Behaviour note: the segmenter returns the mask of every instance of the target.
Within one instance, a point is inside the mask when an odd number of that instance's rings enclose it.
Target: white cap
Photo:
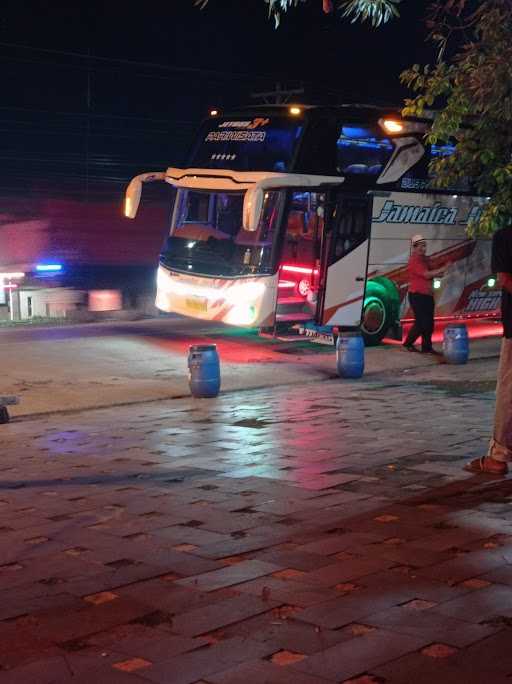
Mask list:
[[[413,247],[414,246],[418,243],[427,241],[426,240],[426,239],[423,235],[419,234],[415,234],[411,239],[411,243]]]

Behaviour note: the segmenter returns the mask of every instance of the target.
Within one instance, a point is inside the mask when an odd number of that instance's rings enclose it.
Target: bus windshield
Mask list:
[[[198,139],[189,161],[189,166],[193,168],[220,168],[246,171],[274,171],[283,172],[289,170],[303,127],[299,122],[283,117],[254,117],[248,116],[229,120],[220,118],[206,121],[199,133]]]
[[[267,192],[257,230],[253,232],[244,231],[242,223],[244,192],[204,191],[180,189],[177,193],[170,232],[161,254],[161,262],[171,269],[197,274],[223,276],[235,276],[273,273],[278,225],[284,202],[283,193],[279,191]]]

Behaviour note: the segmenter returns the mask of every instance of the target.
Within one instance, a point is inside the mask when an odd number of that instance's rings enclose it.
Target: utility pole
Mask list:
[[[264,104],[276,104],[276,105],[289,103],[291,97],[304,95],[304,88],[288,89],[283,89],[281,83],[277,82],[273,91],[255,93],[251,93],[251,97],[253,98],[262,100]]]

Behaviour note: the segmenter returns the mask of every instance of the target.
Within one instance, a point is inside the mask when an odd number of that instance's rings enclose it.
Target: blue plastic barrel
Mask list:
[[[469,344],[467,328],[465,324],[453,324],[445,327],[443,338],[443,350],[444,356],[447,362],[453,364],[463,364],[467,363],[469,355]]]
[[[336,344],[337,371],[339,376],[345,378],[359,378],[363,375],[364,367],[364,340],[359,332],[340,332]]]
[[[189,348],[188,364],[189,372],[189,385],[191,393],[194,397],[208,398],[217,396],[220,389],[220,365],[216,345],[194,345]]]

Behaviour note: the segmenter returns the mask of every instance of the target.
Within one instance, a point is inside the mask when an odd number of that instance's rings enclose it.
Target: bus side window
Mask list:
[[[376,125],[364,125],[345,122],[339,124],[339,135],[336,146],[337,156],[337,170],[341,175],[371,177],[373,183],[390,159],[393,152],[393,145],[389,139],[385,137]]]
[[[455,150],[455,145],[450,143],[442,145],[438,145],[432,144],[429,150],[431,159],[441,158],[451,156]],[[477,194],[474,188],[474,183],[471,178],[467,177],[460,178],[451,186],[445,189],[448,191],[457,192],[473,192]],[[429,179],[432,180],[432,176],[429,175]]]
[[[434,178],[429,168],[430,161],[437,159],[450,156],[454,152],[455,148],[451,143],[438,145],[434,144],[425,146],[426,153],[421,160],[420,160],[400,178],[398,184],[400,189],[410,191],[418,191],[423,192],[432,186]],[[443,189],[447,192],[472,192],[473,190],[471,179],[467,178],[463,178],[457,180],[454,184]]]
[[[365,200],[360,201],[344,199],[338,206],[333,237],[334,244],[331,254],[331,263],[337,261],[352,251],[363,242],[367,239],[369,227],[368,212],[367,204]]]

